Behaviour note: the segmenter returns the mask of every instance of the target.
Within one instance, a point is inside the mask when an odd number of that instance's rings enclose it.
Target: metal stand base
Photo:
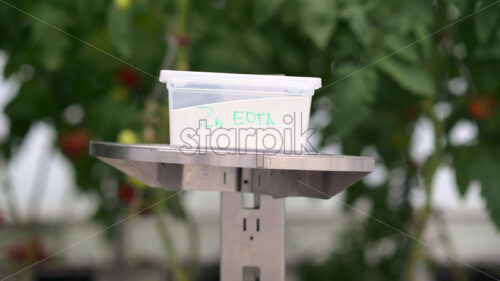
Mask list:
[[[285,207],[284,199],[272,199],[290,197],[330,198],[356,182],[373,170],[375,163],[373,158],[336,155],[325,155],[270,153],[259,151],[235,153],[229,150],[215,150],[201,151],[197,149],[182,149],[178,147],[165,145],[122,144],[92,141],[90,148],[90,153],[105,162],[153,187],[161,187],[167,190],[201,190],[222,192],[221,209],[221,281],[285,281],[284,235]],[[251,208],[245,208],[241,194],[246,192],[255,194],[255,205]]]
[[[241,193],[232,193],[222,192],[221,197],[221,281],[285,281],[285,247],[284,243],[285,205],[284,199],[274,199],[270,196],[264,195],[256,195],[254,208],[249,209],[244,207]]]

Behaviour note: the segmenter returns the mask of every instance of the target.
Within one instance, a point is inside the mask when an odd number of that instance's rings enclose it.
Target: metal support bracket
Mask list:
[[[285,203],[284,199],[275,199],[267,195],[255,194],[253,205],[249,209],[244,203],[242,193],[222,192],[221,198],[221,281],[285,281],[285,275]],[[248,170],[243,169],[241,180],[242,184],[248,184],[252,177],[246,177]]]

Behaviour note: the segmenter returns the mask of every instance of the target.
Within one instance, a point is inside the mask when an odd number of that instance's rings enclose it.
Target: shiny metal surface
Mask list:
[[[166,145],[120,144],[116,143],[92,141],[90,145],[90,154],[99,157],[146,162],[218,166],[225,167],[255,168],[297,170],[334,171],[346,171],[371,172],[374,167],[374,159],[369,157],[311,154],[296,155],[279,153],[273,154],[269,152],[255,151],[250,151],[245,154],[241,152],[237,153],[229,150],[209,150],[202,152],[192,149],[183,149]]]
[[[168,190],[196,190],[230,192],[248,192],[269,195],[275,198],[280,198],[296,196],[328,199],[354,183],[373,170],[374,166],[374,159],[367,157],[341,156],[337,155],[295,155],[257,151],[242,153],[221,150],[209,151],[184,150],[166,145],[119,144],[115,143],[92,141],[90,147],[90,154],[131,176],[135,177],[152,187],[162,187]],[[239,185],[239,178],[244,178],[243,184]]]

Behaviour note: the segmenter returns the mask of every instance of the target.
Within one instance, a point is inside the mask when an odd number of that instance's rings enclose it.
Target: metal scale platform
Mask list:
[[[305,154],[297,155],[262,151],[242,152],[237,153],[231,150],[203,150],[187,149],[165,145],[122,144],[92,141],[90,145],[90,154],[112,166],[152,187],[160,187],[170,191],[183,190],[197,190],[221,192],[221,281],[285,281],[285,204],[284,197],[304,197],[328,199],[355,183],[374,169],[374,158],[333,155]],[[255,195],[250,208],[243,204],[242,193],[250,193]]]

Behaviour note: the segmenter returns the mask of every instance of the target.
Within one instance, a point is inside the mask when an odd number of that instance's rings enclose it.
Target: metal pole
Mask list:
[[[256,195],[256,202],[260,203],[253,208],[244,208],[241,193],[230,193],[222,192],[221,197],[221,281],[285,281],[285,247],[284,243],[285,235],[284,231],[285,217],[285,199],[274,199],[270,196],[264,195]]]

